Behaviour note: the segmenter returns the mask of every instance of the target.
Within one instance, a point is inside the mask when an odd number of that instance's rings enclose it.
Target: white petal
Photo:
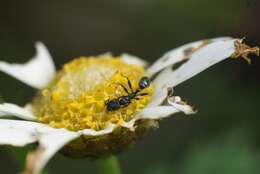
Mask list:
[[[167,52],[160,58],[147,70],[148,72],[148,74],[152,75],[167,67],[168,66],[173,65],[189,58],[189,53],[198,49],[202,47],[208,43],[217,41],[222,40],[229,40],[232,38],[228,37],[220,37],[218,38],[208,39],[197,41],[190,43],[184,45],[174,49]]]
[[[48,127],[46,127],[46,125],[29,121],[12,120],[4,119],[0,119],[0,144],[3,145],[23,146],[37,141],[37,132],[38,134],[37,130],[48,131],[49,131]]]
[[[60,149],[71,140],[80,136],[77,132],[73,132],[62,129],[58,129],[52,128],[44,124],[27,121],[20,121],[14,120],[0,119],[0,145],[4,145],[23,146],[31,143],[38,142],[40,144],[37,150],[29,155],[28,154],[27,165],[25,173],[35,174],[39,174],[42,169],[46,164],[51,157]]]
[[[0,71],[4,72],[25,83],[26,84],[35,88],[42,88],[46,86],[51,80],[54,77],[55,73],[55,67],[52,59],[47,49],[41,42],[37,42],[36,45],[36,56],[34,57],[28,62],[24,64],[12,64],[1,61],[0,62]]]
[[[15,116],[22,119],[29,120],[35,120],[36,118],[29,109],[25,108],[23,108],[14,104],[8,103],[4,103],[0,104],[0,117],[7,116]]]
[[[123,60],[125,63],[133,65],[138,65],[144,67],[146,67],[148,63],[142,59],[138,57],[125,53],[120,56]]]
[[[130,121],[129,122],[125,122],[121,125],[133,131],[135,130],[135,125],[136,121],[143,119],[157,120],[160,119],[167,117],[175,113],[179,112],[181,111],[172,106],[159,106],[155,107],[149,107],[145,108],[136,114],[134,118]]]
[[[180,110],[172,106],[158,106],[156,107],[152,107],[146,108],[141,111],[137,114],[138,119],[160,119],[170,116],[170,115],[175,113],[180,112]]]
[[[27,157],[27,163],[26,168],[24,173],[26,173],[39,174],[41,171],[45,166],[50,159],[62,148],[71,141],[81,136],[81,135],[98,136],[111,133],[117,125],[111,124],[104,130],[97,131],[90,129],[86,129],[81,131],[75,132],[69,131],[65,129],[59,129],[51,128],[52,130],[48,132],[41,130],[37,130],[38,133],[38,137],[40,145],[37,149],[36,151],[30,153]]]
[[[81,131],[75,132],[69,131],[65,129],[58,129],[50,127],[47,125],[35,122],[27,121],[0,119],[0,145],[4,145],[23,146],[35,142],[39,142],[39,147],[34,151],[28,154],[27,159],[25,173],[35,174],[39,174],[44,167],[51,158],[62,148],[71,141],[82,135],[98,136],[111,133],[117,125],[111,124],[106,129],[98,131],[87,129]]]
[[[107,126],[108,127],[102,130],[96,131],[92,129],[85,129],[81,131],[78,131],[79,135],[80,134],[91,136],[100,136],[105,134],[109,134],[109,133],[113,132],[113,131],[116,127],[116,125],[115,124],[111,124]]]
[[[226,39],[224,40],[220,40],[214,41],[202,47],[191,54],[187,62],[183,63],[180,67],[175,70],[172,70],[172,67],[169,67],[164,70],[157,76],[153,82],[155,86],[155,92],[153,96],[152,100],[149,106],[155,106],[160,104],[166,98],[167,94],[167,89],[170,87],[174,87],[186,80],[192,77],[211,66],[231,56],[236,50],[234,43],[238,40],[234,39]]]
[[[80,135],[75,132],[71,132],[63,129],[56,129],[56,130],[43,134],[39,137],[39,141],[40,145],[39,146],[35,151],[28,154],[26,164],[26,168],[24,172],[25,173],[36,174],[40,174],[42,169],[43,169],[49,160],[62,148],[68,143],[74,139],[75,139],[80,136]]]
[[[95,57],[112,57],[114,55],[110,52],[104,52],[106,53],[99,54]]]

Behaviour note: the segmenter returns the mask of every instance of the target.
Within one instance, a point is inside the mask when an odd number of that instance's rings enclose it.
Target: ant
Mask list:
[[[147,77],[142,77],[139,81],[139,88],[134,91],[131,83],[127,76],[128,85],[131,90],[131,92],[129,92],[125,86],[121,84],[119,84],[124,90],[127,94],[128,95],[122,96],[121,96],[117,98],[111,100],[107,100],[105,101],[106,109],[109,111],[113,111],[117,110],[121,108],[127,107],[131,102],[132,99],[139,100],[138,96],[144,96],[149,94],[147,93],[140,93],[142,90],[150,86],[150,79]]]

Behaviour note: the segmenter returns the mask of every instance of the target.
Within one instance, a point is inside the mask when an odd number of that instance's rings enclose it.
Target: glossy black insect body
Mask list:
[[[127,94],[128,95],[122,96],[121,96],[117,98],[110,100],[105,101],[106,109],[109,111],[113,111],[117,110],[121,108],[127,107],[131,102],[133,99],[138,100],[139,100],[138,96],[144,96],[149,94],[147,93],[140,93],[142,90],[150,86],[150,79],[147,77],[142,77],[139,81],[139,88],[135,90],[133,90],[132,85],[129,79],[126,76],[128,83],[128,85],[131,91],[130,93],[127,88],[124,85],[120,84],[119,84],[124,90]]]

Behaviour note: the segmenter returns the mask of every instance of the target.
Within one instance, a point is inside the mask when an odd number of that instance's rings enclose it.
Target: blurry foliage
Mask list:
[[[259,173],[259,164],[260,154],[251,143],[249,138],[251,133],[246,134],[244,129],[232,133],[231,135],[225,135],[221,137],[210,142],[205,142],[200,144],[192,145],[191,148],[184,158],[183,158],[178,162],[178,166],[173,163],[167,162],[161,164],[146,170],[147,174],[205,174],[255,174]]]
[[[14,160],[15,164],[18,168],[18,171],[22,171],[23,171],[23,170],[25,166],[26,155],[36,147],[33,148],[33,145],[29,145],[31,146],[21,147],[8,147],[5,149],[8,153],[8,156]],[[45,168],[42,173],[43,174],[50,174],[52,173],[48,172],[47,171]],[[14,171],[15,174],[17,171]]]
[[[126,1],[122,0],[70,1],[36,1],[32,0],[22,1],[9,0],[1,1],[0,12],[0,60],[12,62],[26,62],[34,53],[33,42],[40,40],[46,44],[55,60],[57,67],[77,56],[101,54],[108,51],[117,54],[124,52],[135,54],[151,62],[158,58],[166,51],[190,41],[211,37],[231,35],[237,37],[247,37],[247,42],[260,46],[260,25],[255,21],[258,21],[260,1],[252,0],[220,0],[216,1],[196,0],[136,0]],[[198,114],[191,116],[185,116],[178,114],[161,122],[160,129],[152,132],[142,141],[133,148],[119,155],[124,173],[129,174],[136,173],[163,174],[176,173],[181,174],[236,173],[240,174],[260,172],[260,168],[257,166],[260,146],[259,137],[259,100],[260,96],[259,89],[260,59],[253,59],[253,65],[249,66],[242,60],[229,60],[212,68],[182,84],[175,89],[176,95],[180,95],[199,110]],[[36,91],[12,78],[0,72],[0,91],[5,101],[17,103],[21,105],[32,99]],[[47,167],[54,173],[73,173],[77,170],[77,174],[94,173],[95,167],[92,161],[84,159],[74,160],[57,154]],[[0,156],[1,170],[5,170],[7,174],[16,172],[21,166],[15,165],[14,158],[7,155],[8,148],[0,148]],[[18,154],[18,158],[21,162],[28,149],[14,148],[14,154]]]
[[[3,99],[1,95],[0,96],[0,103],[3,103]]]
[[[23,148],[19,147],[6,147],[5,150],[9,152],[8,153],[11,159],[12,158],[13,158],[15,162],[19,169],[19,171],[23,171],[21,170],[23,169],[25,164],[26,155],[31,149],[32,151],[32,148],[24,147]]]

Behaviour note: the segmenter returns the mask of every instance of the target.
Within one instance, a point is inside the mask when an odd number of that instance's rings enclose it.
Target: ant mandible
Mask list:
[[[124,90],[127,94],[128,95],[121,96],[117,98],[111,100],[107,100],[105,101],[106,109],[109,111],[113,111],[117,110],[121,108],[127,107],[131,102],[133,99],[138,100],[139,100],[138,96],[144,96],[149,94],[147,93],[140,93],[142,90],[150,86],[150,80],[149,78],[144,76],[139,81],[139,88],[134,91],[130,80],[126,77],[127,79],[128,85],[131,90],[131,92],[129,92],[125,86],[121,84],[119,84]]]

